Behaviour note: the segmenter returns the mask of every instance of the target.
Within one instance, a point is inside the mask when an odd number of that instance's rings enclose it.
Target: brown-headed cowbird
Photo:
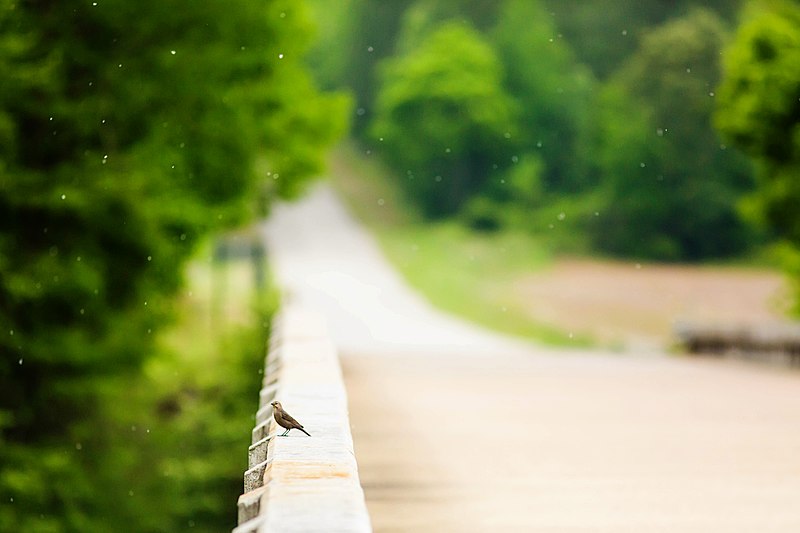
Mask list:
[[[298,422],[282,408],[280,401],[274,401],[270,403],[273,407],[273,415],[275,420],[278,425],[286,429],[286,431],[279,436],[286,436],[291,429],[298,429],[307,435],[312,436],[304,429],[303,425]]]

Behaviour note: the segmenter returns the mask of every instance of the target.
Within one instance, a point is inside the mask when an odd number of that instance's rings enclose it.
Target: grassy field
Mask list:
[[[388,177],[388,172],[375,157],[359,152],[351,146],[343,146],[334,154],[331,164],[331,181],[355,214],[377,237],[386,255],[411,285],[427,297],[435,306],[495,330],[556,345],[590,345],[588,336],[562,330],[545,322],[531,319],[525,304],[516,296],[516,281],[531,273],[543,270],[551,264],[552,257],[540,239],[522,232],[501,231],[489,233],[471,231],[457,221],[425,222],[404,199],[400,191]]]

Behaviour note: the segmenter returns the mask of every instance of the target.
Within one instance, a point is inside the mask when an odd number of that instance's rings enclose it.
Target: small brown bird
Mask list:
[[[273,407],[273,415],[275,420],[278,425],[286,429],[286,431],[279,436],[286,436],[291,429],[298,429],[307,435],[312,436],[304,429],[303,425],[298,422],[282,408],[280,401],[274,401],[270,403]]]

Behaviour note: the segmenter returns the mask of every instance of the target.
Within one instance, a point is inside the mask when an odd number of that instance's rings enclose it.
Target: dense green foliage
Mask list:
[[[747,12],[735,42],[726,52],[724,80],[719,91],[719,103],[716,119],[719,128],[732,142],[754,157],[759,164],[759,186],[756,193],[750,197],[750,213],[762,220],[777,236],[786,239],[796,247],[800,247],[800,109],[800,2],[788,1],[757,2]],[[796,257],[789,262],[795,280],[800,280],[800,261]],[[800,281],[797,281],[796,291],[800,303]]]
[[[727,21],[735,21],[742,0],[674,0],[670,1],[648,0],[593,0],[589,2],[582,0],[543,0],[561,32],[583,64],[587,65],[599,79],[604,80],[613,74],[629,56],[635,53],[642,38],[655,28],[674,18],[680,18],[693,8],[701,7],[712,10]]]
[[[346,88],[352,93],[355,103],[355,115],[352,122],[354,131],[363,133],[368,126],[377,90],[375,71],[379,62],[394,53],[394,44],[398,34],[403,13],[414,0],[309,0],[319,25],[325,30],[313,49],[310,58],[318,77],[324,86],[331,88]]]
[[[377,3],[370,0],[349,0],[347,9],[357,14],[358,24],[349,19],[337,42],[334,30],[316,53],[319,65],[329,56],[346,67],[344,77],[322,68],[321,75],[333,86],[351,87],[358,101],[358,118],[373,127],[356,129],[356,134],[395,167],[397,178],[428,216],[457,215],[475,227],[486,229],[508,226],[540,233],[559,227],[584,237],[574,240],[603,253],[666,260],[697,260],[735,255],[746,249],[754,234],[740,215],[741,199],[754,188],[753,172],[744,156],[718,139],[711,120],[720,73],[719,57],[737,20],[740,0],[697,1],[593,2],[543,0],[484,2],[453,0]],[[430,46],[455,24],[471,29],[462,41],[483,43],[478,57],[495,57],[482,78],[475,70],[479,60],[461,57],[469,44]],[[501,106],[463,97],[478,81],[492,101],[507,101]],[[340,12],[329,1],[315,0],[334,20]],[[497,114],[476,120],[476,106]],[[441,148],[456,147],[442,155]]]
[[[696,10],[647,34],[638,50],[624,64],[604,89],[598,163],[603,177],[604,201],[594,227],[594,239],[602,249],[617,253],[631,253],[643,257],[667,259],[695,259],[728,255],[743,248],[747,233],[736,211],[737,200],[752,187],[748,167],[739,154],[722,144],[711,123],[715,94],[720,72],[719,53],[727,39],[723,22],[710,11]]]
[[[506,69],[505,86],[519,104],[519,111],[516,118],[520,132],[519,148],[531,152],[544,161],[543,186],[548,192],[574,192],[585,188],[588,177],[586,164],[587,128],[589,123],[592,81],[586,69],[576,61],[570,48],[560,39],[553,38],[557,33],[555,25],[541,4],[523,0],[510,0],[502,3],[497,20],[491,31],[492,40]]]
[[[720,100],[717,122],[721,130],[736,144],[762,162],[764,179],[759,194],[766,215],[775,230],[796,242],[800,242],[800,220],[797,209],[800,197],[800,3],[782,2],[762,12],[753,9],[755,16],[744,24],[735,43],[728,52],[726,58],[726,79],[720,90]]]
[[[244,221],[252,212],[256,191],[265,199],[296,194],[321,165],[321,150],[341,128],[344,101],[317,93],[300,60],[310,33],[299,2],[242,0],[202,2],[189,9],[181,2],[108,0],[55,2],[2,0],[0,4],[0,213],[0,463],[0,529],[37,532],[112,530],[124,522],[126,530],[175,530],[158,524],[164,517],[124,503],[130,464],[149,469],[133,449],[108,451],[117,417],[102,404],[135,383],[143,361],[152,354],[154,334],[169,316],[172,296],[181,285],[181,267],[203,234]],[[89,443],[91,453],[79,453],[75,443]],[[162,502],[167,518],[171,510]]]
[[[483,188],[493,169],[507,165],[510,155],[512,102],[502,89],[500,65],[493,51],[481,38],[479,34],[464,23],[449,23],[440,27],[405,55],[384,64],[384,88],[377,103],[374,136],[387,147],[382,151],[400,168],[406,169],[405,187],[428,215],[435,216],[454,213],[468,199]],[[502,158],[503,149],[508,155]]]

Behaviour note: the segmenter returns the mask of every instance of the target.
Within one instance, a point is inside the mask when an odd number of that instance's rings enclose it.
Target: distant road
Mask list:
[[[718,360],[563,351],[528,344],[483,330],[434,310],[404,283],[382,256],[374,241],[347,213],[331,190],[322,184],[297,204],[277,206],[263,229],[276,278],[289,295],[325,314],[342,355],[359,469],[375,531],[708,532],[799,532],[800,520],[800,372]]]
[[[322,312],[327,316],[333,336],[342,351],[348,353],[385,354],[421,350],[453,353],[494,351],[500,342],[508,349],[527,350],[528,346],[510,338],[502,338],[496,334],[438,312],[419,295],[412,291],[384,258],[376,242],[349,214],[329,187],[321,184],[299,203],[277,205],[269,222],[264,227],[271,264],[279,283],[288,296]]]

